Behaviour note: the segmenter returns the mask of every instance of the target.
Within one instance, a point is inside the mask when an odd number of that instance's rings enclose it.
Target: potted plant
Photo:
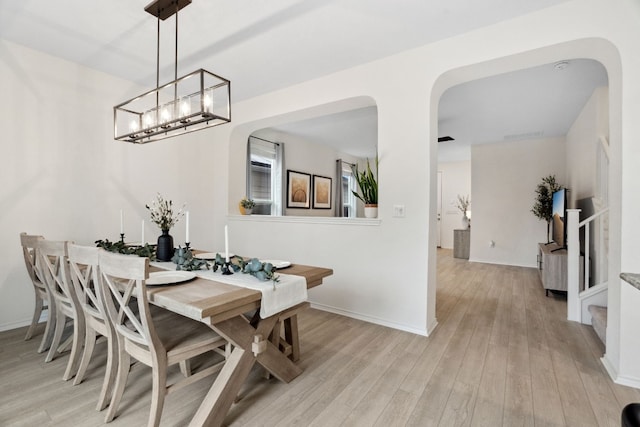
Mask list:
[[[360,193],[352,191],[355,196],[363,202],[365,206],[364,211],[366,218],[376,218],[378,211],[378,184],[377,179],[378,163],[378,159],[376,156],[375,170],[376,168],[376,173],[375,176],[370,166],[369,159],[367,159],[367,163],[366,170],[360,172],[357,164],[352,167],[352,171],[357,183]]]
[[[547,222],[547,243],[550,243],[550,227],[553,216],[552,212],[553,210],[553,193],[561,189],[562,186],[556,182],[555,175],[550,175],[546,177],[543,177],[541,183],[538,184],[535,191],[536,194],[535,203],[531,211],[536,217]]]
[[[239,209],[241,214],[244,215],[251,215],[252,211],[255,206],[255,202],[251,199],[244,197],[239,203]]]

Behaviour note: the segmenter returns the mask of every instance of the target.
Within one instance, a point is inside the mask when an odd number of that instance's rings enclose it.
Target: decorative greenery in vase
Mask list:
[[[457,196],[458,200],[456,207],[460,210],[465,218],[467,218],[467,214],[470,203],[469,196],[463,196],[459,195]]]
[[[553,216],[552,209],[553,211],[553,193],[561,189],[563,187],[556,182],[555,175],[550,175],[546,177],[543,177],[541,183],[538,184],[535,191],[536,194],[535,203],[531,210],[531,211],[538,219],[547,221],[547,243],[550,243],[550,227]]]
[[[162,195],[158,192],[156,200],[152,201],[150,205],[144,205],[150,211],[151,221],[157,225],[162,231],[169,231],[179,220],[184,214],[184,204],[175,214],[173,211],[173,205],[171,200],[165,200]]]
[[[377,156],[375,162],[376,170],[376,174],[373,173],[368,158],[367,161],[367,165],[366,170],[360,172],[357,165],[352,165],[352,171],[358,185],[360,192],[352,191],[352,193],[366,205],[378,205],[378,183],[377,178],[378,164],[378,160]]]

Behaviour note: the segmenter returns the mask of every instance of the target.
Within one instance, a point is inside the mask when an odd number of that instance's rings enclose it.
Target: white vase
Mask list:
[[[378,212],[378,205],[376,204],[366,204],[364,208],[364,212],[365,218],[377,218]]]
[[[462,220],[462,229],[466,229],[469,228],[469,221],[467,217],[463,215]]]

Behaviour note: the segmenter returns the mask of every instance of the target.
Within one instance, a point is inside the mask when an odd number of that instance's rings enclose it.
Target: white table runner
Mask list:
[[[220,270],[214,273],[210,270],[195,270],[196,275],[201,278],[218,282],[242,287],[261,291],[262,295],[262,299],[260,313],[261,318],[266,318],[278,313],[286,309],[306,301],[308,297],[306,278],[302,276],[290,275],[275,272],[279,279],[275,286],[275,291],[272,281],[262,281],[250,275],[239,272],[232,275],[222,275]],[[153,266],[167,270],[175,270],[176,263],[168,262],[150,262]]]

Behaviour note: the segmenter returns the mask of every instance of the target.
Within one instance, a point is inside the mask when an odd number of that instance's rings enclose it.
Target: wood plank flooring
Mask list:
[[[619,426],[620,411],[627,403],[640,400],[640,391],[613,384],[598,360],[605,349],[590,327],[566,321],[566,303],[561,297],[546,297],[534,269],[479,264],[453,258],[450,250],[438,250],[437,316],[440,326],[427,338],[312,309],[301,314],[299,321],[302,354],[299,363],[305,372],[290,384],[264,378],[260,370],[254,370],[224,422],[230,426],[597,426]],[[99,343],[84,382],[77,386],[61,380],[69,353],[61,355],[51,363],[44,364],[44,354],[35,353],[43,330],[30,341],[23,341],[26,328],[0,333],[0,426],[102,426],[105,413],[94,410],[104,371],[104,343]],[[149,368],[134,365],[117,417],[110,426],[141,426],[147,423],[151,385]],[[210,386],[212,379],[208,378],[166,397],[162,426],[185,426]],[[201,359],[194,363],[194,369],[209,364],[211,360]],[[177,369],[171,375],[180,375]]]

